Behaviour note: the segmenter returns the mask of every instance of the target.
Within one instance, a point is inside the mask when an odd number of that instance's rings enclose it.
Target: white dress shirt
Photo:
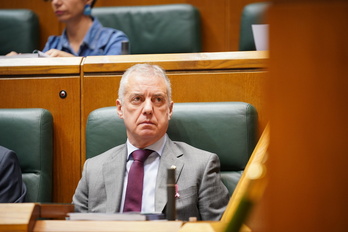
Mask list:
[[[144,162],[144,178],[142,200],[142,206],[141,213],[155,213],[155,192],[156,180],[161,156],[167,139],[166,133],[162,138],[155,143],[145,148],[146,149],[154,150]],[[133,162],[133,158],[129,155],[134,151],[139,149],[131,144],[127,138],[127,158],[126,171],[124,179],[123,191],[122,195],[121,208],[120,212],[123,212],[124,203],[128,180],[128,173]]]

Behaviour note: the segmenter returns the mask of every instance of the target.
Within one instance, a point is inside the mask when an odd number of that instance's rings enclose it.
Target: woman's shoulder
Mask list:
[[[53,36],[49,36],[44,48],[42,51],[45,52],[53,48],[57,49],[58,45],[59,43],[60,45],[61,37],[62,36],[51,35]]]

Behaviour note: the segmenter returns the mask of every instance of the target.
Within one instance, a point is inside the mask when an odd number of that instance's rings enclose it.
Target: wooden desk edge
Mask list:
[[[109,232],[159,232],[164,231],[171,232],[175,232],[179,231],[183,223],[184,222],[178,221],[80,221],[58,220],[40,220],[36,222],[35,227],[33,231],[38,232],[46,232],[51,231],[60,232],[69,231],[86,232],[90,231]]]
[[[84,73],[107,72],[122,72],[131,66],[138,63],[150,63],[159,65],[167,71],[186,70],[199,70],[222,69],[262,69],[267,68],[268,52],[264,51],[250,51],[248,52],[226,52],[204,53],[192,53],[170,54],[157,54],[135,55],[113,56],[95,56],[87,57],[83,62],[82,68]]]
[[[39,204],[40,208],[40,218],[47,218],[60,219],[64,219],[66,218],[68,213],[73,212],[74,212],[74,205],[70,204]]]

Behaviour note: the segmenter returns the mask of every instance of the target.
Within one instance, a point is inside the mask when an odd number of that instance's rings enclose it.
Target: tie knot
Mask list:
[[[136,161],[138,161],[143,163],[153,151],[151,150],[146,149],[144,150],[136,150],[132,152],[133,159]]]

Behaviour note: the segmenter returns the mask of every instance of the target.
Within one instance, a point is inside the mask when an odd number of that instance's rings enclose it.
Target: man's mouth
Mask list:
[[[141,122],[140,125],[154,125],[154,123],[150,121],[143,121],[145,122]]]
[[[58,16],[60,16],[64,14],[64,11],[55,11],[55,14]]]

